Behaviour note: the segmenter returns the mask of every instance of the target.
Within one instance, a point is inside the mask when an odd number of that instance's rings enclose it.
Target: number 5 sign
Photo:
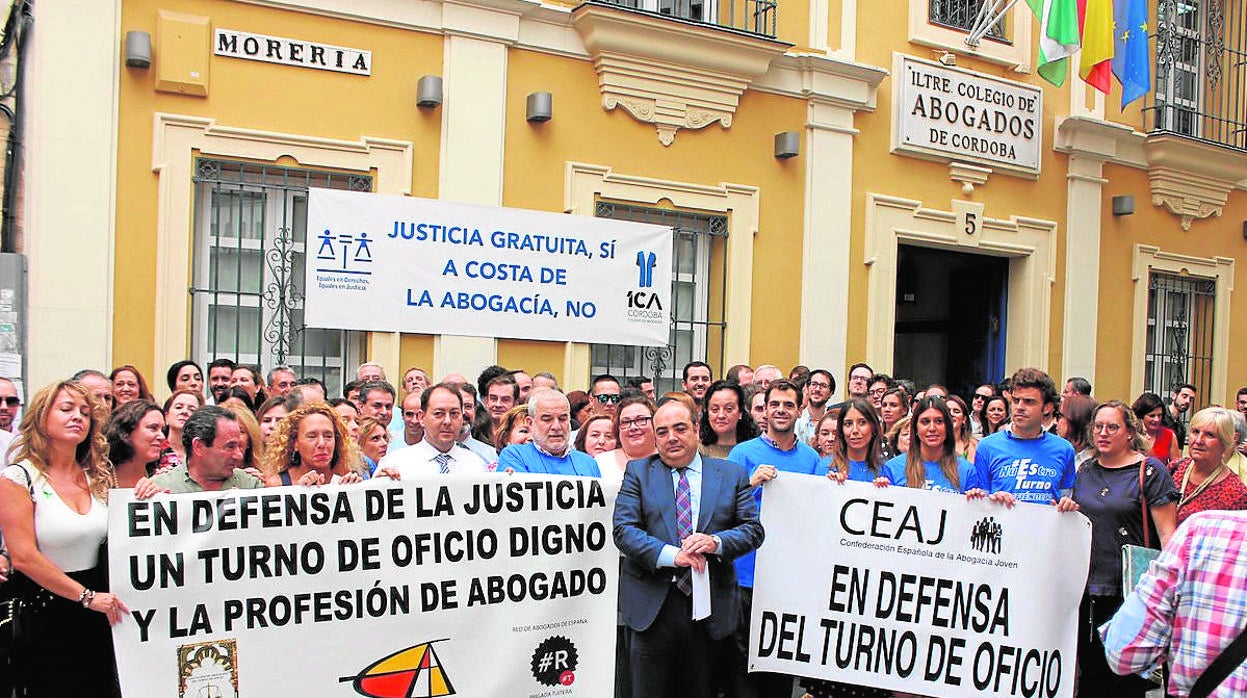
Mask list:
[[[956,218],[955,230],[957,243],[961,245],[977,247],[980,243],[982,226],[984,205],[965,201],[952,201],[952,208]]]

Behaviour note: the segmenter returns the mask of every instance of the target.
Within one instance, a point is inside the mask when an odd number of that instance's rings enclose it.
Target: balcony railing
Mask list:
[[[1154,132],[1172,133],[1239,150],[1247,150],[1247,21],[1243,0],[1158,0],[1157,7],[1155,88],[1150,105],[1146,107],[1149,129]]]
[[[702,24],[724,28],[769,38],[776,38],[777,0],[589,0],[596,3],[613,5],[636,11]]]

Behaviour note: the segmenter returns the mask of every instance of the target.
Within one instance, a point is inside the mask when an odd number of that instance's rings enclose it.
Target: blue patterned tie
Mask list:
[[[450,472],[449,463],[452,457],[448,454],[440,453],[434,459],[438,464],[440,474],[447,474]]]
[[[683,540],[693,533],[693,521],[689,483],[686,474],[687,468],[676,468],[679,478],[676,489],[677,546],[681,544]],[[692,590],[691,577],[691,568],[687,567],[677,568],[676,581],[677,588],[686,595],[690,595]]]

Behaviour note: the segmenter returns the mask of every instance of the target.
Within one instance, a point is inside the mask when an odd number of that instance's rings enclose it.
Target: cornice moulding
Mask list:
[[[1230,192],[1240,187],[1247,178],[1247,156],[1238,151],[1171,134],[1150,134],[1144,144],[1148,167],[1153,204],[1164,207],[1180,218],[1183,230],[1189,230],[1193,220],[1221,215]]]
[[[621,106],[638,121],[655,124],[660,142],[669,146],[680,128],[698,129],[717,122],[729,128],[743,92],[767,71],[772,61],[784,53],[790,44],[709,25],[703,25],[604,5],[584,4],[572,11],[572,23],[593,60],[605,110]]]

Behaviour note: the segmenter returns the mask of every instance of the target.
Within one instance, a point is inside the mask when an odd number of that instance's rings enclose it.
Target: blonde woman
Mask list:
[[[107,457],[108,445],[101,431],[105,410],[81,383],[62,381],[40,390],[27,407],[13,452],[15,461],[0,474],[0,527],[17,576],[6,584],[11,592],[31,601],[35,609],[27,626],[30,642],[15,649],[12,660],[19,695],[41,696],[112,697],[117,695],[110,625],[118,623],[130,612],[123,602],[108,591],[103,549],[107,534],[107,497],[116,477]]]
[[[280,422],[272,436],[272,444],[265,452],[262,471],[276,473],[279,485],[299,485],[310,486],[334,483],[350,484],[363,481],[363,459],[355,442],[349,436],[346,425],[338,415],[327,403],[317,401],[303,404]]]

